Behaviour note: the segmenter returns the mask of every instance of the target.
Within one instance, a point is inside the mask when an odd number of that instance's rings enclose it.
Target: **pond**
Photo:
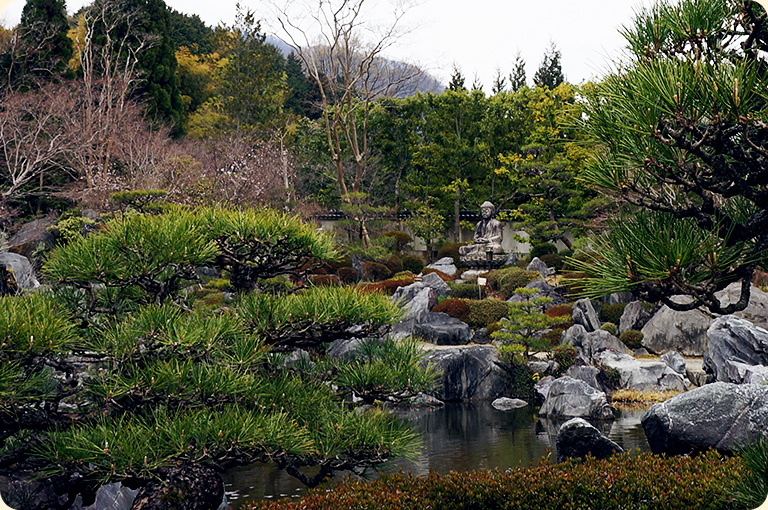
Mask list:
[[[442,473],[483,469],[502,469],[535,463],[550,452],[556,459],[555,438],[560,423],[538,416],[533,408],[529,407],[505,412],[495,410],[488,402],[449,403],[440,408],[418,408],[395,411],[422,433],[423,448],[415,459],[394,461],[366,474],[365,478],[374,479],[382,472],[410,471],[417,476],[427,475],[430,469]],[[228,472],[224,476],[227,499],[235,510],[241,503],[265,498],[296,497],[306,494],[307,489],[292,477],[268,464],[257,464]],[[637,449],[645,451],[649,449],[640,421],[645,410],[621,411],[616,420],[604,422],[594,421],[594,425],[628,452]],[[342,474],[336,480],[344,479]]]

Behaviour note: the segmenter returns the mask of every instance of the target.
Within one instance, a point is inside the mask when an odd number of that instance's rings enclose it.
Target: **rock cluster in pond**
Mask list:
[[[656,453],[683,454],[705,450],[712,447],[724,452],[734,453],[740,446],[748,444],[761,437],[768,428],[768,385],[740,385],[722,382],[714,382],[678,395],[662,403],[655,404],[642,418],[642,423],[652,451]]]
[[[556,445],[558,460],[562,461],[568,458],[584,458],[589,455],[598,459],[606,458],[616,453],[623,453],[624,451],[621,447],[604,435],[595,427],[582,418],[574,418],[561,425],[556,437]]]
[[[525,407],[529,404],[525,401],[520,399],[515,399],[506,397],[502,397],[494,400],[491,405],[496,409],[502,411],[508,411],[520,408]]]

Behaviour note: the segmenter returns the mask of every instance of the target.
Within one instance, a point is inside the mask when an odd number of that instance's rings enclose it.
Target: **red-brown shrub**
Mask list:
[[[470,309],[469,300],[463,299],[446,299],[441,301],[434,307],[432,311],[445,313],[462,321],[467,322],[470,314]]]

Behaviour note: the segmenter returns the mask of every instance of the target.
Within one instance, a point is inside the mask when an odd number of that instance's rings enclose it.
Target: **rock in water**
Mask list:
[[[436,368],[442,372],[439,389],[435,392],[437,397],[444,401],[477,400],[494,400],[506,391],[507,381],[506,374],[496,363],[498,359],[496,347],[487,346],[473,346],[468,347],[444,349],[430,352],[425,358],[425,362],[433,364]]]
[[[721,452],[734,453],[739,447],[753,442],[768,430],[768,385],[742,385],[720,382],[714,382],[678,395],[662,403],[655,404],[642,418],[642,425],[653,453],[684,454],[715,448]]]
[[[496,409],[502,411],[507,411],[519,408],[525,407],[529,404],[525,401],[520,399],[514,399],[505,397],[501,397],[493,401],[491,405]]]
[[[574,418],[561,425],[556,437],[556,446],[559,462],[569,458],[585,458],[588,454],[598,459],[606,458],[616,453],[623,453],[623,449],[618,445],[602,434],[593,426],[581,418]]]
[[[564,376],[555,380],[549,387],[546,398],[540,410],[541,415],[553,417],[590,417],[598,419],[613,419],[613,411],[607,401],[606,394],[590,386],[583,381]]]

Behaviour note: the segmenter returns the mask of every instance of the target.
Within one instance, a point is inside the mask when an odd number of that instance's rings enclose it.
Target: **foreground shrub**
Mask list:
[[[356,279],[356,274],[355,270],[351,267],[339,267],[336,272],[337,275],[344,284],[350,284],[355,283]]]
[[[514,293],[517,288],[524,287],[533,281],[540,278],[539,272],[529,271],[516,267],[510,267],[489,272],[486,275],[488,279],[488,284],[491,289],[505,299],[509,299]]]
[[[660,457],[645,453],[632,457],[627,454],[617,455],[605,460],[569,461],[554,465],[545,459],[533,467],[520,467],[504,471],[453,472],[443,475],[433,472],[423,478],[403,473],[394,474],[373,482],[352,481],[339,486],[334,491],[317,490],[302,499],[254,503],[246,506],[248,510],[281,510],[285,509],[322,510],[434,510],[440,509],[461,510],[494,509],[549,510],[576,509],[688,510],[694,508],[704,510],[739,510],[749,508],[734,501],[733,492],[747,472],[740,459],[723,457],[714,451],[694,457]]]
[[[540,259],[545,263],[547,267],[552,267],[558,272],[562,270],[564,263],[563,258],[559,254],[555,253],[541,255]]]
[[[544,312],[547,316],[552,317],[572,317],[573,305],[553,305]]]
[[[633,349],[639,349],[642,345],[642,341],[644,336],[642,332],[637,330],[626,330],[620,334],[619,338],[628,348]]]
[[[612,335],[615,336],[619,335],[618,334],[618,327],[615,323],[611,322],[605,322],[600,328],[601,330],[606,331]]]
[[[403,271],[403,264],[401,259],[398,255],[394,254],[385,260],[385,265],[388,267],[392,274],[395,274]]]
[[[576,350],[571,345],[561,344],[552,349],[551,354],[552,359],[559,364],[561,373],[565,371],[576,363],[577,356]]]
[[[555,254],[558,252],[557,248],[554,244],[548,243],[538,243],[533,245],[530,254],[530,258],[538,257],[543,260],[543,256],[550,254]]]

